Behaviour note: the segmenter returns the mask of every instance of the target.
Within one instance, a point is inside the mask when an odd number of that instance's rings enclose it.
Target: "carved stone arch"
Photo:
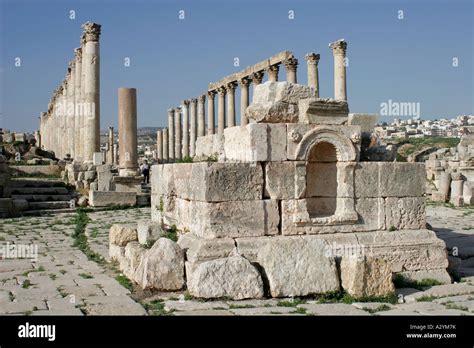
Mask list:
[[[316,128],[306,133],[296,149],[296,160],[307,160],[313,146],[319,143],[324,142],[332,144],[336,150],[337,160],[341,162],[357,161],[357,150],[350,138],[341,134],[337,131],[330,128],[322,127],[320,128]]]

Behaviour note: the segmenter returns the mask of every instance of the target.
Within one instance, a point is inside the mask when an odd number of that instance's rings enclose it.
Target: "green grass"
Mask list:
[[[233,309],[250,308],[255,308],[255,306],[251,305],[242,305],[234,304],[230,304],[229,307],[229,309]]]
[[[178,163],[193,163],[193,157],[187,156],[186,156],[181,159],[176,160],[175,162]]]
[[[31,281],[29,279],[25,279],[27,280],[24,280],[22,284],[22,288],[27,289],[32,285]]]
[[[87,211],[81,207],[76,210],[76,216],[74,217],[74,221],[76,224],[74,231],[72,235],[74,241],[73,246],[78,248],[86,255],[88,259],[97,263],[101,264],[105,263],[104,258],[99,254],[91,250],[89,244],[88,246],[87,238],[85,234],[85,230],[88,222],[90,221],[87,215]]]
[[[463,311],[467,311],[468,313],[469,309],[467,307],[451,303],[447,303],[446,306],[447,309],[454,309]]]
[[[371,308],[367,308],[365,307],[362,309],[372,314],[375,313],[383,311],[387,311],[391,309],[391,307],[385,304],[383,304],[373,309]]]
[[[415,281],[404,278],[401,274],[397,274],[394,279],[393,281],[396,288],[412,288],[420,290],[423,290],[430,287],[437,285],[442,285],[442,283],[434,279],[430,279],[426,278],[421,280],[422,281]]]
[[[436,299],[438,298],[435,296],[430,295],[426,295],[424,296],[423,296],[417,299],[417,302],[431,302]]]
[[[167,238],[175,242],[177,242],[178,238],[177,233],[177,229],[176,225],[172,225],[169,229],[167,229],[163,236],[165,238]]]
[[[284,300],[278,301],[277,306],[284,307],[296,307],[297,305],[306,303],[306,300],[298,298],[295,298],[291,300]]]
[[[391,294],[386,296],[374,297],[366,297],[356,298],[352,296],[344,291],[335,291],[333,292],[328,292],[328,293],[316,296],[316,299],[321,303],[340,303],[351,304],[355,302],[384,302],[392,304],[398,303],[398,298],[395,294]]]
[[[119,275],[114,278],[120,283],[118,284],[120,284],[127,289],[131,291],[133,290],[133,286],[132,282],[125,276],[123,275]]]
[[[298,307],[300,308],[296,308],[295,311],[291,312],[293,314],[307,314],[306,311],[307,311],[306,308]]]
[[[174,315],[171,313],[175,312],[173,310],[169,311],[164,310],[164,305],[163,300],[159,300],[154,300],[146,303],[142,303],[143,307],[152,315],[165,316],[170,315]]]

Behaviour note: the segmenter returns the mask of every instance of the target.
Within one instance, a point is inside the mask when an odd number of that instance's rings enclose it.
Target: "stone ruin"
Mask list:
[[[437,202],[450,202],[455,206],[474,205],[474,134],[466,134],[461,137],[460,143],[455,147],[439,149],[435,152],[430,154],[427,161],[425,161],[428,182],[427,185],[427,195],[431,194],[431,200]]]
[[[331,44],[335,65],[335,99],[320,99],[316,54],[307,55],[309,86],[297,84],[296,77],[297,60],[291,53],[283,62],[287,67],[287,82],[278,82],[278,65],[271,59],[209,85],[209,96],[219,93],[218,116],[218,132],[214,135],[214,102],[212,97],[208,102],[208,134],[197,138],[191,163],[173,163],[177,150],[182,157],[182,138],[181,119],[177,122],[180,134],[168,138],[168,130],[164,130],[158,152],[163,163],[152,167],[151,221],[140,221],[137,226],[113,225],[110,231],[110,257],[118,262],[123,273],[143,288],[169,291],[185,289],[193,296],[203,298],[228,297],[234,299],[297,296],[325,293],[342,289],[357,297],[386,295],[394,291],[392,277],[397,275],[410,280],[433,279],[449,284],[451,280],[446,270],[448,263],[445,243],[425,226],[425,169],[423,163],[372,162],[360,160],[362,130],[357,121],[360,114],[350,114],[346,94],[345,41],[340,40]],[[242,125],[235,126],[234,91],[237,81],[241,82]],[[248,84],[255,80],[252,103],[248,106]],[[261,83],[264,72],[269,72],[269,81]],[[178,238],[176,243],[168,237],[176,231]],[[187,118],[186,105],[182,115]],[[227,93],[227,111],[224,100]]]

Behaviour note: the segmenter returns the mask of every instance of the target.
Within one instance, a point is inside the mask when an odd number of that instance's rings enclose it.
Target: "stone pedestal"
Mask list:
[[[119,148],[120,152],[119,159],[119,176],[135,176],[137,173],[137,167],[138,163],[137,158],[137,103],[136,88],[119,88],[118,93],[119,132]]]
[[[464,181],[460,175],[454,175],[451,184],[451,190],[450,201],[454,206],[458,207],[463,205],[463,187]]]

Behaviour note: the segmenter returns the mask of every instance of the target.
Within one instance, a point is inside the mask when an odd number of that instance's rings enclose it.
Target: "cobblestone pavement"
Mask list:
[[[134,290],[133,294],[116,279],[119,274],[108,262],[108,230],[113,223],[132,223],[149,217],[149,208],[106,211],[88,213],[89,221],[85,230],[89,250],[88,257],[78,246],[74,246],[75,213],[64,213],[53,216],[29,217],[2,220],[0,227],[0,250],[4,250],[7,243],[28,246],[32,244],[38,247],[38,261],[23,259],[6,259],[0,261],[0,314],[25,315],[106,315],[111,314],[122,315],[338,315],[474,315],[474,252],[474,209],[454,209],[442,206],[427,206],[428,221],[441,239],[445,240],[451,253],[456,251],[460,261],[459,271],[462,275],[458,283],[447,285],[436,285],[422,290],[411,288],[397,289],[397,296],[390,302],[321,303],[313,299],[274,299],[231,301],[227,300],[211,301],[200,301],[189,297],[185,292],[145,294]],[[404,303],[398,303],[401,297]]]

